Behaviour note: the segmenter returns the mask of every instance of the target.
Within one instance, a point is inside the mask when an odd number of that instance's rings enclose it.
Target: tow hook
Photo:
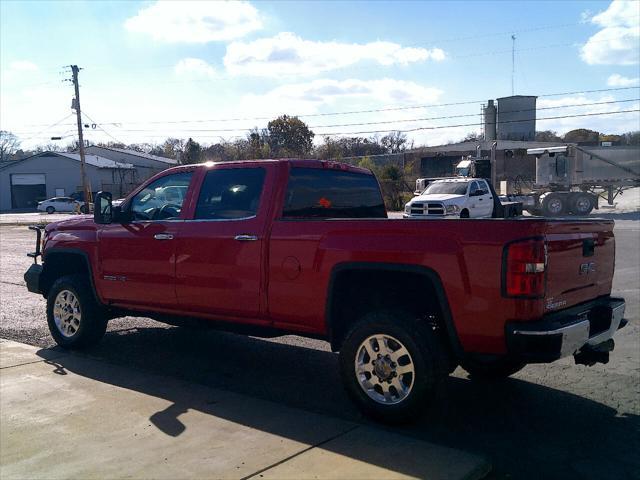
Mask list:
[[[576,364],[581,365],[592,366],[598,363],[608,364],[609,358],[609,353],[614,350],[615,344],[613,339],[610,339],[597,345],[586,345],[573,356]]]

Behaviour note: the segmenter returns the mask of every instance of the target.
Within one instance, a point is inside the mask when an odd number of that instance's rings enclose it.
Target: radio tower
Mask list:
[[[511,37],[512,41],[512,74],[511,83],[512,97],[515,93],[515,87],[514,89],[515,81],[515,43],[516,37],[513,33]]]

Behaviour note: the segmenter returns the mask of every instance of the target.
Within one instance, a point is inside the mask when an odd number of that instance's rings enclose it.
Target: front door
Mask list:
[[[261,322],[261,302],[264,249],[267,243],[265,239],[269,202],[259,200],[268,197],[269,193],[264,186],[274,184],[273,170],[249,165],[245,167],[231,167],[217,166],[208,170],[204,177],[192,219],[185,220],[177,243],[176,288],[179,306],[185,311],[244,319],[248,322]]]
[[[139,304],[171,308],[176,306],[175,281],[175,247],[181,221],[182,205],[192,176],[192,172],[182,172],[163,176],[148,185],[131,199],[124,208],[129,214],[131,221],[104,225],[99,234],[99,252],[101,261],[100,289],[105,299],[112,302],[131,305]],[[176,189],[186,193],[183,195],[175,196]]]
[[[483,181],[473,181],[470,185],[469,190],[470,218],[484,218],[491,217],[493,210],[493,198],[485,182]]]

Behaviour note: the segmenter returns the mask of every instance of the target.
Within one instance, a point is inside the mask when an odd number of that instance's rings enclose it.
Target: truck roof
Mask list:
[[[262,159],[240,160],[214,162],[210,161],[197,164],[185,165],[174,167],[167,170],[181,170],[197,168],[210,168],[217,165],[243,166],[255,164],[255,165],[274,164],[282,164],[287,163],[294,167],[332,169],[336,169],[344,171],[367,174],[373,173],[368,169],[351,165],[344,163],[325,160],[309,159],[283,158],[281,159]]]

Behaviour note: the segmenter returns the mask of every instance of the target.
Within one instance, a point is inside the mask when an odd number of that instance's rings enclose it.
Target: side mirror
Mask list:
[[[112,223],[113,219],[112,194],[108,192],[97,192],[94,202],[94,222],[97,224],[108,224]]]

